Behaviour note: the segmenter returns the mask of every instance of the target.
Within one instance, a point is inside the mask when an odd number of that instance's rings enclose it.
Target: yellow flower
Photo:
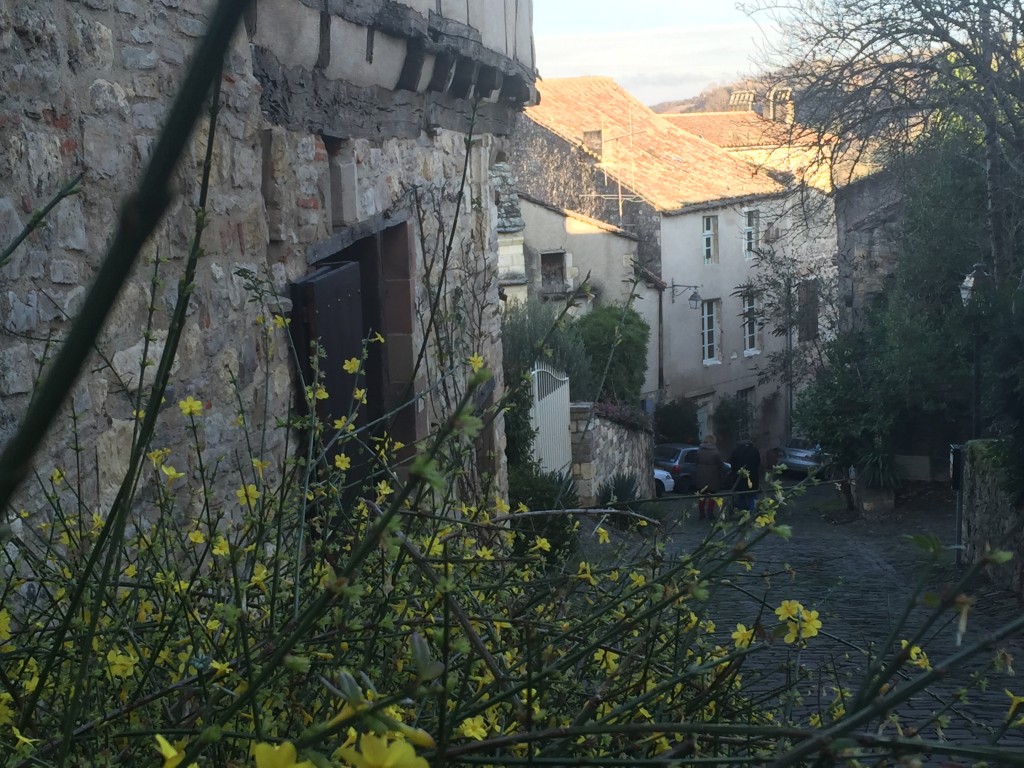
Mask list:
[[[531,549],[531,551],[536,551],[551,552],[551,544],[545,537],[537,536]]]
[[[254,505],[261,495],[254,484],[250,483],[236,490],[235,494],[240,505],[251,507]]]
[[[596,529],[596,533],[600,544],[605,544],[610,542],[610,535],[608,531],[599,525]]]
[[[351,465],[351,459],[345,454],[339,454],[334,457],[334,464],[336,468],[342,471],[346,471],[350,469]]]
[[[365,733],[360,737],[359,751],[349,748],[339,750],[342,758],[356,768],[429,768],[428,762],[423,758],[416,755],[413,746],[400,737],[390,743],[384,738],[371,733]],[[270,768],[261,765],[257,768]]]
[[[188,535],[189,540],[194,544],[199,545],[206,543],[206,537],[202,532],[197,530],[192,530]]]
[[[814,610],[808,612],[801,609],[798,620],[787,621],[787,633],[784,638],[785,643],[791,643],[795,642],[797,638],[802,639],[808,639],[817,635],[822,623],[818,617],[818,611]]]
[[[163,736],[158,734],[155,738],[157,742],[157,748],[164,761],[163,768],[176,768],[183,761],[185,754],[184,743],[180,741],[177,745],[173,745],[169,742]],[[191,763],[188,768],[197,768],[197,763]]]
[[[178,402],[179,409],[184,417],[188,417],[201,416],[203,409],[203,403],[190,395],[186,398]]]
[[[599,649],[593,653],[594,660],[598,662],[607,673],[614,673],[618,668],[618,660],[620,655],[613,651],[605,649]]]
[[[185,473],[177,471],[172,465],[165,464],[160,466],[160,470],[167,478],[167,482],[168,486],[172,485],[175,480],[185,477]]]
[[[486,738],[488,734],[488,729],[482,715],[465,719],[459,727],[459,733],[464,737],[480,741]]]
[[[225,556],[229,554],[230,550],[228,542],[223,536],[218,535],[215,539],[212,551],[214,555],[221,556]]]
[[[258,477],[262,479],[264,471],[270,467],[271,463],[268,461],[261,460],[256,458],[250,460],[257,473]]]
[[[265,743],[256,744],[252,750],[257,768],[315,768],[313,763],[307,760],[297,763],[297,753],[294,746],[290,741],[277,745]]]
[[[485,362],[482,356],[478,354],[473,354],[468,361],[474,374],[480,371],[483,367]]]
[[[640,574],[635,571],[629,573],[629,578],[634,588],[640,588],[646,585],[646,579],[644,575]]]
[[[231,665],[225,662],[219,662],[213,659],[210,663],[211,669],[215,672],[216,676],[219,676],[227,674],[231,671]]]
[[[24,736],[16,726],[12,726],[12,730],[19,745],[31,746],[31,745],[40,741],[40,739],[34,739]]]
[[[1011,720],[1019,707],[1024,704],[1024,696],[1016,696],[1009,689],[1004,689],[1005,693],[1011,700],[1010,706],[1006,718],[1007,721]]]
[[[367,404],[367,396],[365,388],[356,388],[353,392],[353,399],[363,404]]]
[[[284,318],[282,315],[274,314],[273,319],[274,324],[278,329],[282,329],[289,325],[292,319],[288,318]]]
[[[589,564],[585,561],[581,561],[578,569],[577,578],[587,582],[592,586],[597,585],[598,581],[592,574]]]
[[[910,664],[925,670],[931,670],[931,665],[927,655],[918,645],[910,646],[908,654],[908,660]],[[909,644],[907,640],[901,640],[901,649],[907,649]]]
[[[51,474],[50,478],[53,485],[58,486],[64,481],[64,476],[62,472],[59,468],[54,468]]]
[[[134,669],[138,660],[137,656],[124,654],[115,649],[111,649],[106,656],[109,671],[111,676],[121,678],[128,678],[134,673]]]
[[[476,551],[476,558],[484,560],[494,560],[494,555],[493,550],[489,547],[479,547]]]
[[[266,592],[265,580],[270,575],[268,569],[261,563],[257,563],[254,567],[252,577],[249,585],[258,587],[261,591]]]
[[[386,480],[379,481],[375,487],[377,494],[378,501],[382,500],[393,493],[394,491],[390,484]]]
[[[13,697],[7,693],[0,693],[0,725],[8,725],[14,723],[14,711],[11,706],[13,702]]]
[[[743,623],[739,623],[736,625],[736,629],[731,635],[731,636],[737,648],[747,648],[752,641],[754,632],[753,628],[747,629]]]
[[[784,600],[774,612],[780,621],[795,620],[803,610],[803,606],[799,601],[789,600]]]
[[[159,469],[162,464],[166,461],[170,454],[170,448],[164,448],[162,449],[156,449],[152,450],[145,455],[151,461],[154,469]]]
[[[343,366],[344,371],[349,374],[355,374],[359,371],[360,365],[360,359],[353,357],[344,361]]]

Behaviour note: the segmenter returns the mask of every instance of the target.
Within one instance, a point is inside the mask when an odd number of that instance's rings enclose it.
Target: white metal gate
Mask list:
[[[569,378],[562,373],[542,363],[537,362],[531,374],[533,397],[531,412],[531,425],[535,433],[534,457],[545,472],[558,472],[568,470],[572,462],[570,426]]]

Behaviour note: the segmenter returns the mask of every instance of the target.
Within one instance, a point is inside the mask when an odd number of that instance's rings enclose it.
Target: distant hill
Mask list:
[[[758,97],[758,105],[763,96],[778,80],[769,76],[759,78],[747,78],[726,84],[713,84],[708,87],[697,96],[680,100],[662,102],[650,107],[654,111],[660,113],[719,112],[729,111],[730,97],[734,91],[754,91]]]

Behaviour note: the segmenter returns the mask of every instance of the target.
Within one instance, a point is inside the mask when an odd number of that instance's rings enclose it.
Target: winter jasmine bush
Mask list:
[[[421,444],[407,447],[352,412],[327,424],[316,417],[316,402],[336,394],[363,402],[368,349],[388,341],[376,335],[341,366],[357,380],[350,393],[327,393],[317,347],[292,353],[311,357],[313,376],[300,386],[303,408],[280,417],[281,441],[266,441],[266,426],[251,418],[256,403],[213,401],[183,381],[166,397],[201,246],[204,214],[200,203],[193,249],[181,263],[180,288],[155,376],[136,401],[130,465],[114,501],[103,507],[78,494],[79,466],[36,467],[46,508],[23,508],[10,475],[0,485],[0,507],[8,524],[1,559],[7,578],[0,593],[0,760],[5,766],[201,766],[423,768],[427,765],[815,764],[927,752],[999,760],[1011,753],[929,739],[883,738],[870,730],[898,705],[981,647],[971,647],[941,664],[927,655],[927,629],[954,610],[965,620],[970,601],[962,582],[938,600],[922,628],[895,627],[884,653],[867,659],[858,690],[836,681],[834,701],[809,717],[796,706],[812,678],[799,655],[829,630],[816,608],[792,599],[767,600],[744,622],[719,627],[714,620],[756,561],[758,544],[767,536],[790,534],[776,519],[785,498],[777,486],[764,495],[755,513],[718,524],[697,546],[670,556],[665,531],[644,516],[613,510],[565,510],[578,532],[578,542],[559,558],[531,521],[552,511],[513,507],[494,483],[472,471],[481,426],[505,405],[478,409],[473,396],[491,377],[472,331],[447,313],[432,344],[445,345],[440,375],[447,416]],[[263,355],[290,344],[288,320],[263,276],[244,273]],[[44,428],[53,397],[66,395],[78,370],[56,362],[21,430]],[[231,423],[250,451],[230,464],[208,463],[203,447],[214,419]],[[623,534],[605,524],[610,514],[647,522],[639,534]],[[76,332],[96,340],[103,316],[76,319]],[[778,684],[776,662],[757,662],[784,648],[788,677]],[[1024,698],[1010,692],[1009,725]],[[160,437],[180,430],[186,442],[165,445]],[[362,453],[372,461],[357,471],[351,457]],[[8,450],[0,461],[0,471],[15,466]],[[13,445],[33,445],[21,432]]]

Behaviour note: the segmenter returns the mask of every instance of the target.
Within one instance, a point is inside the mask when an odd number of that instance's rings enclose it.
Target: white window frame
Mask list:
[[[701,307],[701,336],[702,360],[704,365],[713,365],[721,363],[720,299],[703,300]]]
[[[744,250],[745,258],[749,260],[755,256],[757,251],[760,247],[760,211],[757,209],[744,209]]]
[[[757,319],[758,312],[756,295],[752,293],[742,294],[742,305],[741,324],[743,339],[743,355],[748,357],[760,354],[761,342]]]
[[[706,265],[719,262],[718,247],[718,215],[702,215],[702,237],[701,242],[702,246],[703,262]]]

